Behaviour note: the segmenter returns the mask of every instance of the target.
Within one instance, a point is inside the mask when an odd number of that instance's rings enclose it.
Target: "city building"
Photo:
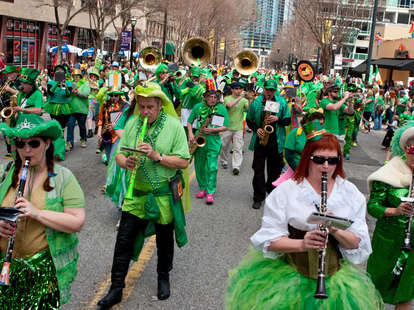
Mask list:
[[[293,0],[256,0],[256,16],[255,20],[249,22],[248,26],[242,31],[243,43],[243,48],[250,49],[260,56],[261,64],[262,68],[267,66],[267,60],[270,53],[275,35],[289,15],[290,10],[286,8],[292,4]]]

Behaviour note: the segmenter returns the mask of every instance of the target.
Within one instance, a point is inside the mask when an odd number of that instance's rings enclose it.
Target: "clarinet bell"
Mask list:
[[[315,293],[313,297],[319,299],[327,299],[328,297],[327,293],[326,295],[325,279],[326,278],[322,277],[319,276],[317,280],[317,288]]]

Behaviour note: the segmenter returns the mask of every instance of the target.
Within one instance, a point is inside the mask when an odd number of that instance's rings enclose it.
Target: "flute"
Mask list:
[[[0,276],[0,285],[6,286],[10,285],[10,265],[12,258],[13,251],[15,238],[15,233],[8,238],[8,243],[7,250],[5,256],[3,265]],[[30,158],[25,158],[25,161],[20,178],[19,184],[15,196],[15,200],[23,196],[29,167],[30,162]],[[17,226],[14,230],[16,231]]]
[[[136,173],[139,166],[139,162],[137,162],[134,167],[131,174],[128,186],[127,192],[125,196],[125,198],[130,199],[134,198],[133,197],[133,191],[135,184]],[[136,145],[136,149],[143,142],[147,132],[148,126],[148,117],[145,117],[143,121],[143,122],[140,133],[138,135],[137,143]],[[134,156],[138,159],[142,155],[135,153]]]
[[[323,248],[319,249],[318,266],[318,273],[317,286],[316,291],[313,298],[324,299],[329,298],[326,293],[325,278],[325,272],[326,256],[328,237],[328,230],[325,224],[319,224],[318,227],[320,231],[325,232],[326,236],[325,242]],[[321,194],[320,213],[327,213],[327,200],[328,184],[327,173],[322,171],[321,186]]]

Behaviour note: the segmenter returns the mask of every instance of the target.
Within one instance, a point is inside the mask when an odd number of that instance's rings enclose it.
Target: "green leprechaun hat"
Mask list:
[[[36,80],[38,76],[40,73],[37,69],[27,68],[23,68],[21,72],[21,74],[19,80],[21,82],[30,84],[34,86],[36,85]]]
[[[307,141],[316,141],[320,139],[326,131],[322,126],[319,121],[320,120],[314,120],[303,125],[303,131],[305,132]]]
[[[62,129],[59,123],[55,120],[51,120],[46,122],[43,118],[38,115],[34,114],[24,114],[22,113],[17,119],[15,127],[9,127],[7,124],[3,123],[0,124],[0,131],[6,136],[12,139],[20,138],[39,137],[48,137],[54,140],[63,135]]]
[[[4,71],[3,72],[4,74],[15,73],[19,73],[20,71],[16,66],[12,65],[7,65]]]

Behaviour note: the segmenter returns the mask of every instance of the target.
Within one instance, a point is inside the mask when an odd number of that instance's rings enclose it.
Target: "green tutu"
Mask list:
[[[236,269],[230,271],[225,297],[225,309],[230,310],[272,310],[276,309],[281,310],[287,309],[291,310],[308,309],[328,310],[383,309],[384,305],[380,296],[368,275],[350,262],[342,260],[340,270],[326,280],[327,299],[317,299],[313,297],[316,289],[316,280],[308,278],[299,273],[282,258],[274,259],[263,258],[263,253],[251,249],[250,253],[246,255]]]
[[[68,115],[72,114],[69,104],[63,104],[51,103],[48,102],[44,103],[43,109],[48,113],[52,115]]]

